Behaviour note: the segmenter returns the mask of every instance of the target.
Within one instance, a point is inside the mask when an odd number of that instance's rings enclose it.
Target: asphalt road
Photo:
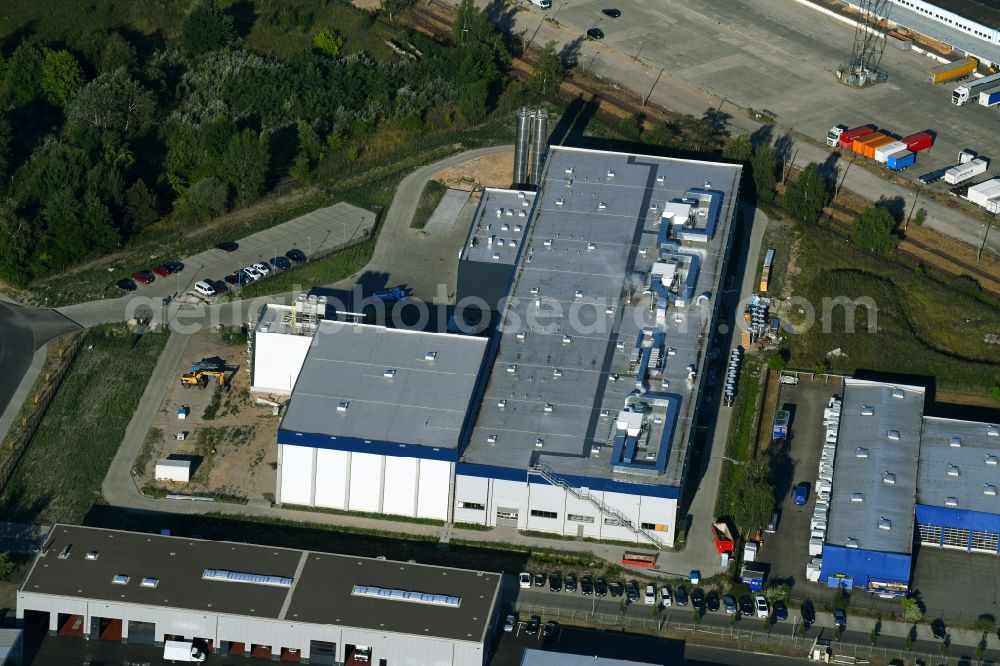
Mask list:
[[[78,328],[77,325],[54,311],[46,309],[28,308],[8,303],[0,302],[0,414],[4,411],[31,362],[34,352],[49,340],[61,334]]]

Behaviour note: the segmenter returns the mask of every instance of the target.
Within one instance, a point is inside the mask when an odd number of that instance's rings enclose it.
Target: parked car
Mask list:
[[[767,619],[770,614],[770,609],[766,598],[762,595],[756,595],[754,598],[754,603],[757,617],[761,619]]]
[[[608,585],[605,579],[601,578],[594,579],[594,592],[595,596],[599,597],[603,597],[607,595],[608,591]]]
[[[948,634],[944,622],[940,617],[932,621],[931,626],[933,636],[937,639],[944,640]]]
[[[135,281],[130,278],[121,278],[116,284],[119,289],[126,292],[133,292],[137,290],[137,286]]]
[[[526,572],[519,573],[519,587],[523,589],[532,587],[532,578],[530,573]]]
[[[651,584],[645,585],[644,596],[644,603],[648,605],[655,605],[656,601],[656,588]]]
[[[611,597],[614,598],[621,597],[624,592],[624,586],[619,582],[616,581],[609,583],[609,589]]]
[[[750,597],[746,595],[742,595],[739,599],[739,604],[741,613],[746,616],[751,616],[755,615],[755,606]]]
[[[222,250],[226,252],[232,252],[236,251],[239,247],[238,243],[231,241],[225,241],[216,245],[216,248]]]
[[[285,256],[292,261],[296,263],[301,263],[307,260],[305,253],[298,249],[292,249],[285,253]]]
[[[545,623],[543,630],[543,637],[550,637],[554,635],[558,626],[554,620],[550,620]]]
[[[263,276],[252,266],[247,266],[242,269],[242,272],[254,281],[260,280]]]
[[[558,592],[562,590],[562,582],[561,575],[557,572],[550,574],[549,579],[549,589],[554,592]]]
[[[541,622],[540,616],[536,615],[532,615],[527,623],[525,627],[525,633],[528,635],[533,636],[538,633]]]
[[[215,290],[217,294],[221,294],[228,293],[229,289],[225,282],[220,280],[206,280]]]
[[[514,613],[509,613],[506,617],[504,625],[504,631],[508,633],[513,632],[517,624],[517,615]]]
[[[842,632],[846,630],[846,624],[847,620],[845,611],[841,609],[834,609],[832,613],[833,617],[834,624],[837,629]]]
[[[600,40],[604,38],[604,32],[598,28],[594,27],[587,30],[586,33],[587,37],[596,40]]]
[[[575,574],[566,574],[564,582],[564,590],[568,593],[575,593],[577,590],[577,580]]]
[[[787,609],[784,603],[780,601],[775,601],[773,605],[773,617],[775,621],[783,621],[787,620],[788,614]]]
[[[276,256],[269,260],[269,263],[276,268],[282,270],[286,270],[292,267],[291,261],[287,257],[281,256]]]
[[[640,596],[637,582],[634,580],[630,580],[625,583],[626,597],[630,603],[638,601]]]
[[[240,274],[233,272],[224,277],[224,281],[230,285],[234,285],[241,284]]]
[[[727,594],[723,598],[723,603],[725,610],[726,614],[733,615],[737,613],[738,609],[737,603],[735,597]]]
[[[594,584],[590,577],[585,576],[580,579],[580,588],[583,596],[591,596],[594,592]]]
[[[688,602],[688,596],[686,591],[684,587],[679,586],[674,589],[674,598],[676,605],[682,607],[687,606]]]
[[[267,263],[263,262],[257,262],[251,266],[258,271],[262,276],[268,276],[271,272],[271,268]]]
[[[719,611],[720,607],[720,600],[718,594],[714,591],[710,591],[706,596],[706,606],[709,611],[714,612]]]
[[[544,587],[547,577],[544,572],[540,572],[535,574],[534,579],[534,587]]]
[[[214,287],[209,283],[205,281],[197,281],[194,286],[195,291],[202,295],[211,297],[216,295],[216,291]]]
[[[164,265],[172,272],[170,273],[175,273],[183,271],[185,266],[182,262],[176,261],[168,262]]]
[[[617,18],[621,16],[621,11],[616,8],[607,8],[601,11],[603,14],[612,18]]]
[[[692,606],[696,609],[700,611],[704,611],[705,602],[704,595],[703,591],[699,588],[695,588],[691,594],[691,600]]]
[[[166,264],[155,267],[152,272],[159,276],[164,277],[170,276],[173,272]]]
[[[672,596],[670,588],[667,586],[662,586],[660,589],[660,596],[661,604],[665,607],[670,607],[672,604]]]
[[[793,500],[796,505],[806,505],[808,498],[809,488],[808,483],[802,482],[793,489]]]
[[[137,271],[131,275],[131,278],[137,282],[146,285],[151,284],[155,280],[155,276],[152,272],[147,270]]]
[[[772,534],[776,533],[778,525],[779,519],[779,513],[776,509],[775,511],[773,511],[770,519],[764,530],[765,533]]]

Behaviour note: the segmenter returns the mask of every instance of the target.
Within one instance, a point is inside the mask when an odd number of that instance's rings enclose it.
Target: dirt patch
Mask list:
[[[205,330],[193,335],[171,380],[172,384],[154,421],[151,437],[147,439],[148,457],[143,469],[136,470],[138,483],[148,495],[161,495],[167,493],[206,496],[238,501],[271,501],[275,490],[277,458],[276,436],[278,420],[269,407],[256,405],[249,392],[249,385],[244,346],[223,343],[216,330]],[[191,365],[207,357],[218,357],[226,361],[226,387],[220,387],[216,379],[211,379],[204,389],[183,387],[179,376],[191,370]],[[168,457],[192,461],[192,480],[188,483],[153,480],[156,459]],[[187,417],[179,420],[178,412],[184,405],[190,409]]]
[[[511,151],[482,157],[463,164],[445,169],[436,173],[432,178],[444,183],[448,188],[469,191],[484,187],[509,188],[512,180],[514,153]]]

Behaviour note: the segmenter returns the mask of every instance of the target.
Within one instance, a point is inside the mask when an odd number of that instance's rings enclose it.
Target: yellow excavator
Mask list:
[[[199,371],[186,373],[182,374],[180,380],[182,386],[186,388],[197,387],[200,389],[206,389],[210,379],[216,379],[220,387],[226,387],[226,376],[223,371],[205,370],[197,370]]]

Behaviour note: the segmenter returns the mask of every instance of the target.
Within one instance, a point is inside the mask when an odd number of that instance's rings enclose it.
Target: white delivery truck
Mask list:
[[[196,647],[189,641],[168,640],[164,642],[164,660],[172,662],[187,662],[200,663],[205,661],[206,657],[204,653]]]

